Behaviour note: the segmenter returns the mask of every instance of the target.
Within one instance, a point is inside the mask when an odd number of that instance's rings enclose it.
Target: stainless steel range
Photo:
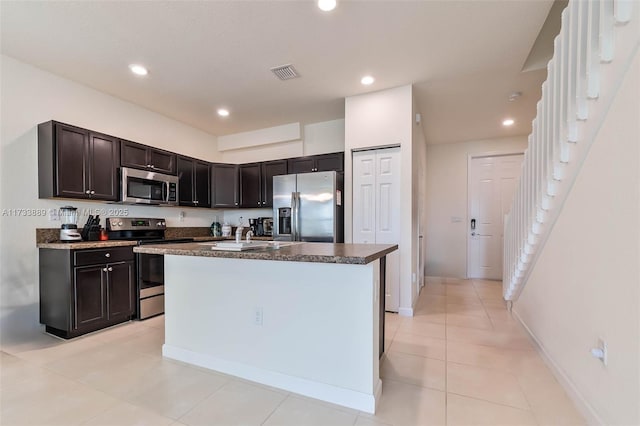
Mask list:
[[[137,302],[136,317],[141,320],[164,313],[164,260],[162,255],[148,254],[136,254],[137,284],[136,288]],[[106,223],[109,239],[116,240],[130,240],[137,241],[138,245],[178,243],[183,242],[193,242],[191,238],[165,239],[166,220],[162,218],[147,218],[113,217],[107,218]]]

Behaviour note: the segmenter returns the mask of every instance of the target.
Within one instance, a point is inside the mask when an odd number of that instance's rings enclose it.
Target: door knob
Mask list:
[[[110,253],[106,253],[105,256],[105,257],[109,258],[111,256]]]

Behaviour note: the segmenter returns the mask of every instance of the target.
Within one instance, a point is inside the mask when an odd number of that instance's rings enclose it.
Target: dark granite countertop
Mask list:
[[[66,250],[101,248],[119,247],[126,246],[133,246],[137,245],[137,241],[108,240],[106,241],[91,241],[69,242],[54,241],[43,243],[37,243],[37,248],[57,249]]]
[[[398,249],[398,245],[372,244],[315,243],[295,243],[277,248],[272,247],[238,252],[234,251],[222,251],[212,250],[210,245],[205,245],[198,243],[150,245],[135,247],[134,252],[139,253],[173,255],[212,257],[280,261],[289,261],[323,263],[358,264],[367,264],[388,254]]]

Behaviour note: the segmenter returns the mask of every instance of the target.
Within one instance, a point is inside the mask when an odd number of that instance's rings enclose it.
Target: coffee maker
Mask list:
[[[60,214],[59,214],[61,222],[62,222],[60,232],[60,240],[63,242],[67,242],[82,241],[82,237],[78,230],[77,225],[77,208],[70,206],[64,206],[60,208]]]

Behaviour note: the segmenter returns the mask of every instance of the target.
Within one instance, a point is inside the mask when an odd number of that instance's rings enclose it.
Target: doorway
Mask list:
[[[468,213],[467,236],[467,277],[497,280],[502,280],[504,215],[509,212],[517,184],[519,180],[524,153],[516,154],[473,156],[469,158],[468,171]]]

